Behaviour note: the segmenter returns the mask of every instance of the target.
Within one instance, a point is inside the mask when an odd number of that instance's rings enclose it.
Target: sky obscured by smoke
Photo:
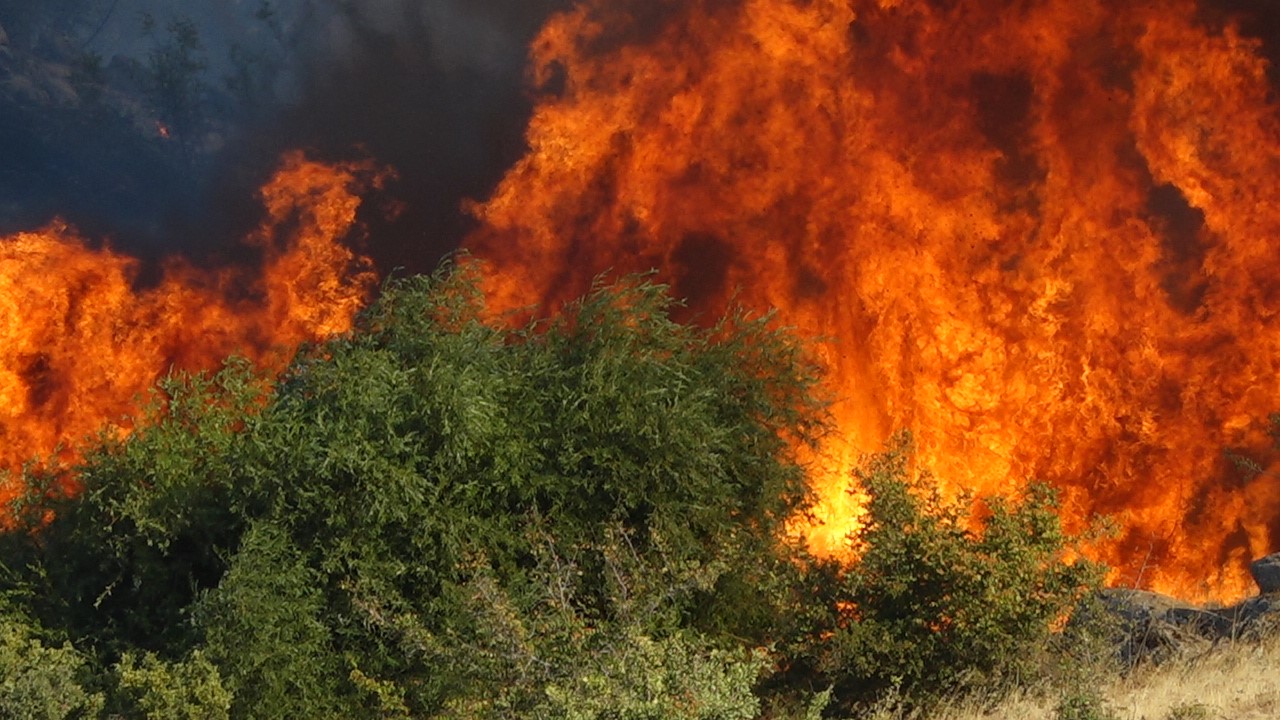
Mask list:
[[[254,193],[284,151],[298,147],[324,159],[372,158],[394,168],[399,178],[388,190],[402,209],[394,221],[383,221],[378,202],[372,203],[368,219],[375,226],[370,251],[383,269],[427,270],[465,235],[469,222],[459,208],[464,198],[482,198],[521,153],[530,104],[523,79],[527,45],[547,17],[568,0],[203,0],[176,4],[166,0],[0,0],[0,113],[0,233],[35,228],[57,215],[114,245],[149,257],[181,252],[198,256],[223,254],[258,219]]]

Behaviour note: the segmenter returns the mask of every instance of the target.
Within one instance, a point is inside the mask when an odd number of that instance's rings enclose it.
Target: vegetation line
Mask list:
[[[1061,530],[1049,489],[1036,485],[1020,503],[987,498],[985,528],[972,530],[968,512],[932,493],[935,482],[910,472],[911,437],[903,433],[854,473],[869,502],[866,525],[851,539],[863,552],[853,567],[813,557],[786,540],[785,524],[811,502],[800,456],[828,430],[817,368],[803,346],[768,319],[733,312],[708,329],[674,323],[668,289],[639,276],[602,284],[555,316],[517,327],[486,312],[475,265],[466,260],[435,275],[392,280],[352,333],[304,351],[281,378],[268,378],[236,359],[216,374],[167,378],[133,436],[102,438],[77,468],[31,468],[20,479],[30,490],[7,508],[13,523],[0,537],[0,715],[28,718],[576,718],[672,719],[927,717],[973,702],[1040,692],[1063,720],[1103,718],[1096,668],[1108,666],[1114,627],[1073,614],[1097,588],[1102,569],[1071,558],[1076,541]],[[66,471],[81,478],[78,495],[59,494]]]

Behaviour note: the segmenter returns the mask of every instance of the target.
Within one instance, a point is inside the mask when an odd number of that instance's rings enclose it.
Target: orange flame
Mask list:
[[[266,367],[282,368],[300,343],[347,330],[374,281],[365,261],[339,242],[353,230],[361,186],[381,181],[370,168],[355,164],[331,166],[310,161],[296,154],[286,157],[281,168],[262,190],[267,217],[249,241],[263,248],[264,264],[258,276],[240,268],[204,272],[180,260],[169,261],[158,284],[138,289],[139,262],[109,249],[93,250],[66,225],[58,221],[41,231],[0,238],[0,468],[14,469],[34,455],[49,455],[62,445],[65,456],[74,457],[74,445],[109,422],[125,432],[139,400],[160,375],[171,369],[210,370],[232,353],[240,353]],[[18,488],[11,484],[0,489],[0,500],[11,498]]]
[[[572,298],[600,271],[661,268],[697,312],[714,313],[731,298],[781,309],[785,320],[817,339],[842,400],[835,411],[846,445],[830,448],[831,465],[815,479],[824,523],[803,529],[815,549],[838,553],[859,509],[845,478],[854,453],[876,448],[894,427],[914,430],[922,463],[957,492],[1016,494],[1034,477],[1063,488],[1066,518],[1078,527],[1094,512],[1114,515],[1122,534],[1095,552],[1118,569],[1113,580],[1194,598],[1232,599],[1251,591],[1246,561],[1277,548],[1280,484],[1272,474],[1242,475],[1224,460],[1224,448],[1265,449],[1267,415],[1280,409],[1280,249],[1280,210],[1280,123],[1258,46],[1230,24],[1211,28],[1191,0],[1121,3],[1085,0],[911,2],[906,0],[689,0],[682,2],[587,0],[549,22],[533,45],[534,79],[544,91],[527,133],[530,151],[475,213],[484,224],[468,245],[493,264],[496,301],[507,307]]]

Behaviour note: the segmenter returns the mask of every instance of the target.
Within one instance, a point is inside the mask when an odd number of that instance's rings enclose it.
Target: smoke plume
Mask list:
[[[214,0],[177,4],[154,0],[0,0],[0,153],[0,235],[39,227],[56,216],[133,254],[151,258],[176,253],[212,259],[234,253],[235,240],[258,221],[256,193],[286,151],[299,148],[325,160],[370,157],[395,168],[399,178],[387,188],[395,206],[373,202],[366,220],[376,225],[370,252],[383,269],[426,270],[469,229],[461,201],[482,198],[523,151],[522,135],[531,109],[524,78],[528,43],[549,14],[565,4],[563,0],[269,0]]]

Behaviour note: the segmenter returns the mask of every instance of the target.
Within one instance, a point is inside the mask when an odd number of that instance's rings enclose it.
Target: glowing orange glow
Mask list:
[[[367,168],[355,165],[327,166],[292,155],[262,190],[267,218],[249,240],[263,249],[261,270],[229,269],[205,272],[178,260],[169,262],[157,284],[138,288],[139,261],[106,249],[92,249],[68,226],[57,222],[40,231],[0,238],[0,468],[13,469],[34,455],[48,456],[61,446],[64,456],[73,457],[75,444],[108,424],[126,432],[138,401],[159,376],[173,369],[198,370],[215,368],[228,354],[239,353],[266,367],[282,368],[300,343],[348,330],[374,279],[363,261],[339,242],[353,230],[360,186],[379,179]],[[11,482],[0,494],[6,500],[18,490]]]
[[[845,479],[855,453],[876,449],[894,428],[914,430],[921,463],[956,492],[1016,494],[1034,477],[1063,489],[1065,517],[1078,528],[1093,512],[1112,515],[1122,532],[1095,552],[1117,568],[1113,581],[1196,598],[1231,599],[1253,591],[1245,563],[1278,547],[1280,484],[1274,474],[1244,475],[1223,458],[1225,447],[1264,452],[1267,414],[1280,410],[1280,210],[1280,122],[1258,48],[1230,25],[1211,26],[1191,0],[1122,3],[1082,0],[912,2],[907,0],[688,0],[681,2],[587,0],[549,22],[533,46],[534,80],[544,89],[527,134],[530,150],[476,213],[484,226],[467,244],[495,268],[490,283],[499,306],[553,305],[580,293],[598,272],[660,268],[696,314],[713,315],[734,296],[750,305],[780,308],[785,322],[816,338],[841,401],[834,410],[844,440],[814,474],[822,522],[800,529],[816,549],[838,554],[860,508]]]

